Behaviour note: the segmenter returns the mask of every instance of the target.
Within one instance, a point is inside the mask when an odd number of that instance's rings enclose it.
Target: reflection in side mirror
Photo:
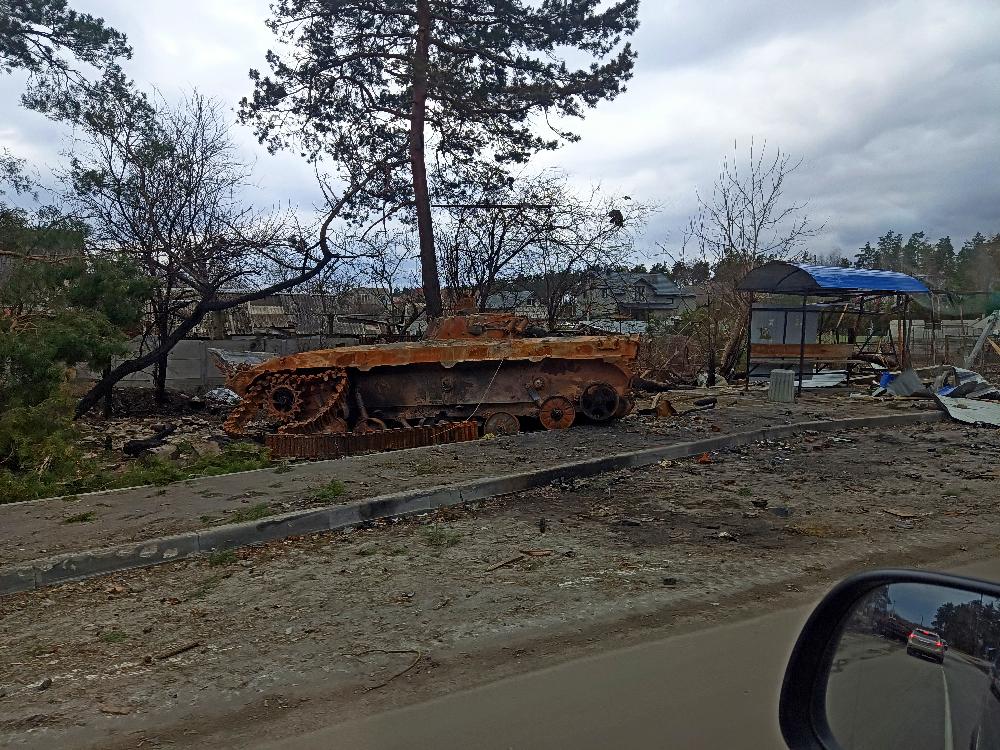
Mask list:
[[[980,593],[931,584],[903,582],[879,586],[857,601],[847,615],[833,654],[826,686],[826,717],[832,736],[844,750],[897,748],[937,750],[956,748],[1000,748],[1000,600]]]

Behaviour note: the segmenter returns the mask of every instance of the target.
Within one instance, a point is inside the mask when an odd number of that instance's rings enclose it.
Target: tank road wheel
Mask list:
[[[616,390],[610,385],[606,383],[591,383],[583,392],[579,400],[581,411],[590,419],[597,422],[606,421],[617,415],[621,400]]]
[[[631,413],[635,406],[634,400],[629,396],[620,397],[618,408],[614,414],[614,418],[619,419]]]
[[[497,412],[492,414],[486,419],[483,429],[483,434],[506,435],[512,435],[518,433],[520,428],[519,422],[516,416],[507,412]]]
[[[282,382],[272,387],[267,394],[267,409],[273,419],[280,421],[288,421],[294,418],[301,409],[303,404],[302,393],[296,385],[288,382]]]
[[[380,419],[373,417],[369,417],[358,422],[353,430],[354,434],[366,434],[374,432],[379,432],[387,429],[385,422]]]
[[[560,396],[554,396],[545,400],[539,408],[538,416],[543,426],[549,430],[568,428],[573,423],[575,416],[575,409],[569,400]]]
[[[337,417],[331,417],[333,418],[325,419],[322,427],[321,434],[343,434],[350,431],[348,424],[343,418]]]

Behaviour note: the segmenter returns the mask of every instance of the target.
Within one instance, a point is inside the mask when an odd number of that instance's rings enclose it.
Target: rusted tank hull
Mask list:
[[[373,346],[344,347],[304,352],[270,360],[236,373],[228,385],[238,393],[244,393],[252,382],[267,373],[335,368],[354,368],[362,372],[381,366],[398,366],[422,364],[439,364],[450,367],[460,362],[521,360],[540,362],[545,359],[589,360],[596,359],[616,360],[632,365],[638,353],[638,341],[629,337],[580,336],[560,338],[514,339],[486,341],[470,340],[433,340]]]
[[[631,391],[638,341],[627,337],[505,338],[476,338],[471,335],[456,339],[311,351],[268,361],[233,374],[229,385],[244,398],[225,425],[233,435],[259,431],[283,434],[325,434],[358,433],[475,420],[485,431],[514,432],[523,419],[536,419],[549,429],[566,427],[583,418],[599,422],[619,417],[631,411]]]
[[[628,392],[630,375],[618,365],[598,360],[546,359],[538,363],[511,361],[496,362],[491,360],[459,363],[449,368],[432,364],[401,368],[383,367],[357,374],[356,391],[360,393],[369,412],[384,418],[412,420],[443,415],[454,417],[490,414],[500,410],[521,417],[536,417],[539,404],[552,396],[562,396],[577,404],[585,387],[594,382],[608,383],[620,393]]]

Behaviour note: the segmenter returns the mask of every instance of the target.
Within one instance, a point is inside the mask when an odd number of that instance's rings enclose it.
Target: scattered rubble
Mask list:
[[[125,455],[133,458],[148,452],[164,455],[175,452],[178,446],[166,444],[170,435],[176,432],[176,426],[172,424],[156,424],[151,426],[154,434],[150,437],[127,440],[122,447],[122,451]],[[165,447],[170,448],[169,452],[160,450]]]
[[[968,424],[1000,426],[1000,390],[977,372],[948,365],[917,369],[908,369],[898,373],[885,372],[871,394],[876,397],[887,395],[899,398],[930,398],[954,420]]]
[[[207,405],[220,409],[231,408],[240,402],[240,396],[229,388],[219,387],[210,390],[204,394],[204,400]]]
[[[102,419],[92,418],[82,424],[81,446],[92,452],[111,451],[125,457],[135,457],[152,451],[160,446],[169,445],[172,449],[163,452],[169,454],[179,448],[181,453],[197,455],[214,455],[233,441],[222,430],[223,415],[203,413],[164,419],[163,415],[140,417],[125,416]]]

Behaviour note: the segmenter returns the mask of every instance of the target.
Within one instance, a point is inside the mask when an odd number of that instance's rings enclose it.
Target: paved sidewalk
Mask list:
[[[115,546],[339,502],[346,503],[410,489],[420,489],[553,466],[572,461],[738,432],[759,427],[820,419],[912,412],[912,404],[896,404],[894,408],[864,400],[848,399],[844,393],[808,397],[793,405],[768,403],[760,392],[734,392],[721,395],[718,409],[669,421],[633,416],[608,426],[580,426],[566,431],[526,433],[510,437],[317,462],[294,464],[290,467],[190,480],[163,487],[149,487],[98,493],[76,497],[0,505],[0,567],[71,552]],[[321,490],[333,480],[341,483],[345,491],[337,497],[322,496]]]

